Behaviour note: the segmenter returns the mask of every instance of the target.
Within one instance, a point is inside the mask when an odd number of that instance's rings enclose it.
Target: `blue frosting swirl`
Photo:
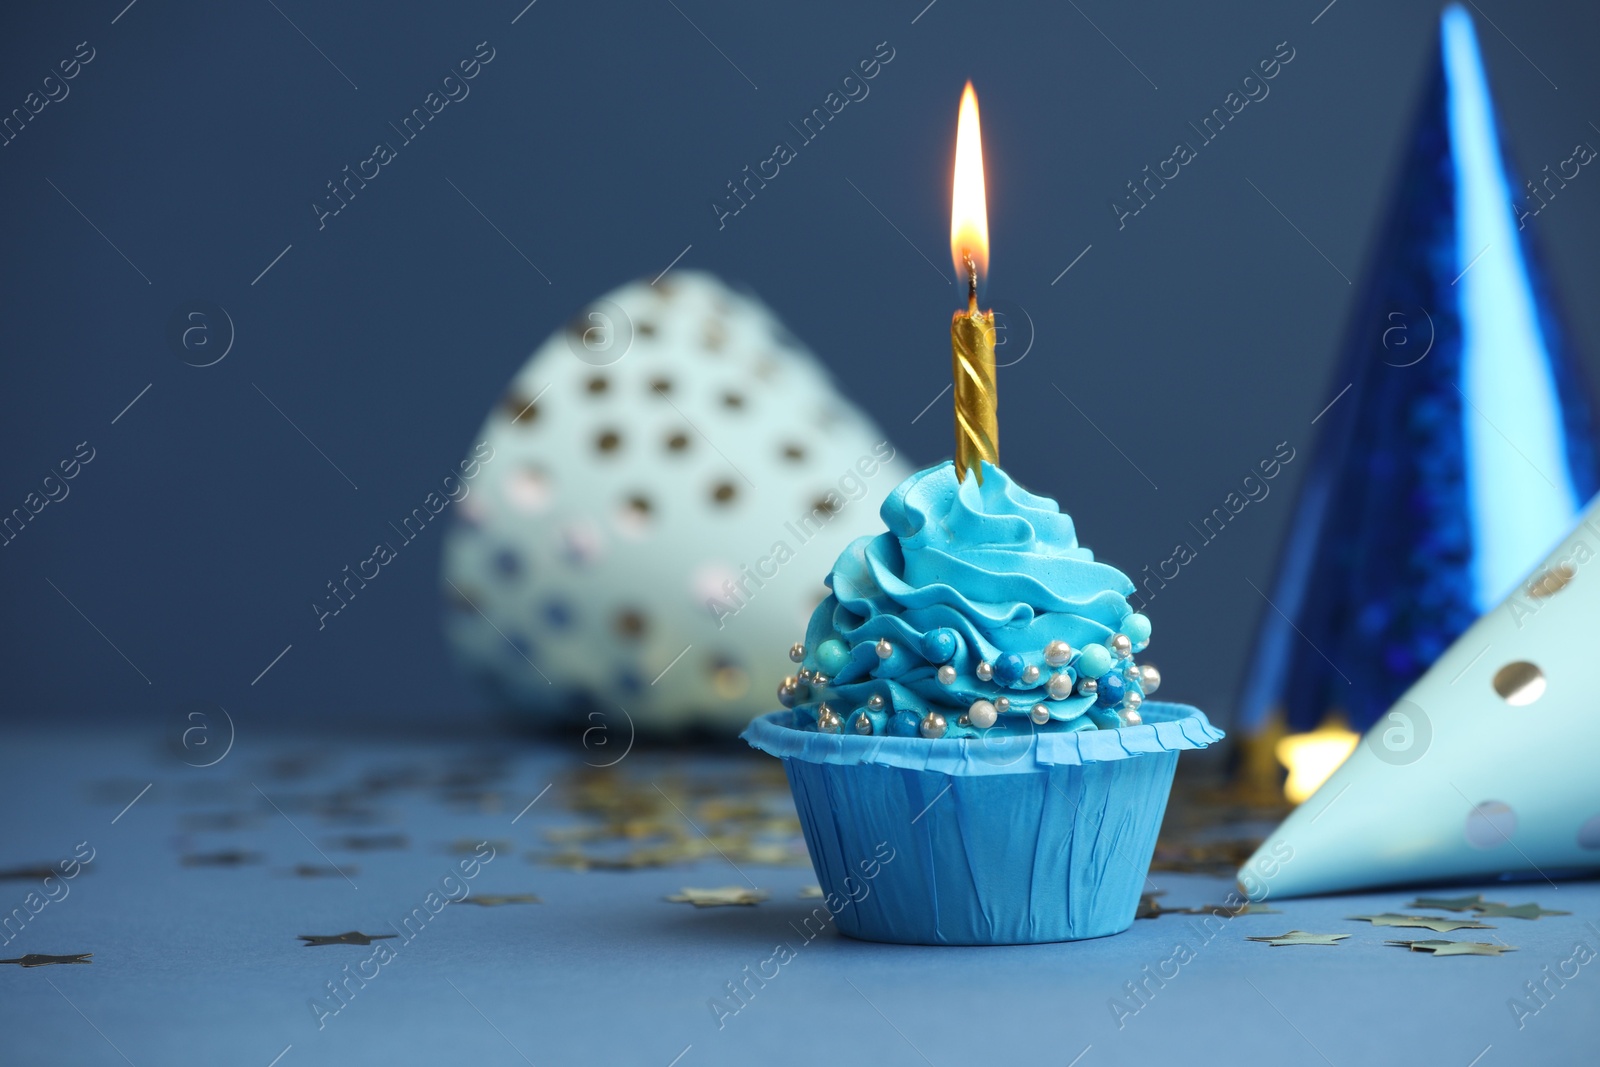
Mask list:
[[[810,617],[800,682],[788,690],[800,726],[862,733],[916,735],[931,715],[945,717],[944,737],[977,736],[985,732],[961,720],[977,701],[999,702],[996,730],[1115,728],[1124,724],[1117,711],[1138,708],[1145,682],[1131,655],[1148,642],[1149,624],[1126,600],[1136,589],[1128,577],[1078,543],[1072,519],[1051,499],[1028,493],[998,468],[984,463],[982,478],[959,479],[948,461],[910,476],[891,493],[880,510],[888,532],[856,540],[839,557],[826,581],[831,591]],[[1070,645],[1065,661],[1059,645],[1052,663],[1046,651],[1052,641]],[[1079,692],[1084,677],[1096,679],[1095,692]],[[1118,655],[1117,636],[1127,638]]]

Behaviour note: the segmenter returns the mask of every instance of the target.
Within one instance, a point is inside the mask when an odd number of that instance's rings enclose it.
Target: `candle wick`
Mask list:
[[[969,315],[976,315],[978,311],[977,298],[977,267],[970,253],[963,251],[963,258],[967,272],[969,287],[969,306],[968,311]]]

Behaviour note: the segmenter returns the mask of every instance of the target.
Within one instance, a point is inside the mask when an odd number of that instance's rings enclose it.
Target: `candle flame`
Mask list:
[[[952,258],[959,281],[965,284],[969,279],[966,259],[970,257],[980,277],[987,274],[989,251],[986,199],[978,105],[973,85],[968,80],[960,101],[953,181],[951,221],[951,246]]]

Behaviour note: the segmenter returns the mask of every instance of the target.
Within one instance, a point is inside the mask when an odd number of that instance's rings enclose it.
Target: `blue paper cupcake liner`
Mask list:
[[[841,933],[863,940],[916,944],[989,945],[1067,941],[1117,934],[1132,925],[1167,801],[1179,750],[1202,748],[1225,736],[1194,707],[1147,700],[1140,709],[1144,724],[1112,730],[1027,734],[996,741],[821,734],[792,728],[788,710],[758,717],[742,735],[753,747],[782,758],[817,876]]]

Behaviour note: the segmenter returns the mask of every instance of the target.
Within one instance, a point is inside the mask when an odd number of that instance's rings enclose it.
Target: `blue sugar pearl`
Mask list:
[[[1092,707],[1081,717],[1080,721],[1087,720],[1099,729],[1118,729],[1123,725],[1117,712],[1097,707]]]
[[[829,677],[837,676],[850,660],[849,650],[842,641],[835,639],[828,639],[818,645],[815,652],[815,658],[819,668]]]
[[[1147,645],[1150,638],[1152,629],[1150,620],[1141,613],[1131,613],[1123,619],[1120,625],[1120,632],[1127,636],[1135,649]]]
[[[907,710],[902,710],[894,714],[888,725],[888,733],[893,736],[906,737],[913,737],[920,736],[920,719],[914,712]]]
[[[1098,644],[1089,644],[1083,648],[1074,664],[1079,677],[1097,678],[1111,669],[1113,656],[1105,646]]]
[[[1011,686],[1020,681],[1026,665],[1024,658],[1018,653],[1004,653],[997,657],[993,666],[993,678],[996,683],[1005,686]]]
[[[954,631],[948,628],[940,628],[926,634],[922,640],[922,653],[930,663],[941,664],[948,662],[953,656],[957,648],[957,639]]]
[[[1107,673],[1097,678],[1097,690],[1096,699],[1098,704],[1109,708],[1119,705],[1123,700],[1125,689],[1125,680],[1117,673]]]

